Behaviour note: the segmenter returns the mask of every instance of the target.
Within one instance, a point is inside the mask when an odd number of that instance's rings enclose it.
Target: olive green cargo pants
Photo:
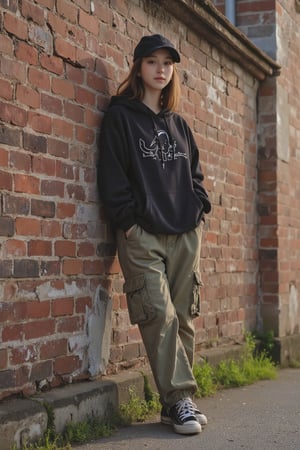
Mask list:
[[[202,224],[194,230],[178,235],[154,235],[147,232],[137,225],[133,227],[127,238],[122,230],[117,231],[117,242],[120,264],[125,278],[124,291],[127,297],[127,301],[131,324],[138,324],[160,396],[161,401],[165,406],[170,407],[183,397],[191,396],[196,391],[197,387],[192,371],[194,352],[194,331],[193,318],[199,314],[200,304],[200,289],[201,283],[199,267],[199,262],[201,245]]]

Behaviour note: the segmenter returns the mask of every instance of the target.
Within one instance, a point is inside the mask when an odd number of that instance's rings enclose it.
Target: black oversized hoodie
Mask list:
[[[100,151],[98,165],[98,183],[100,195],[107,213],[115,228],[126,230],[136,223],[150,233],[177,234],[188,231],[196,227],[205,213],[210,211],[211,205],[206,192],[202,185],[203,177],[199,163],[199,153],[190,129],[184,119],[176,113],[165,111],[156,114],[144,104],[124,96],[116,96],[111,99],[110,105],[103,122],[100,137]]]

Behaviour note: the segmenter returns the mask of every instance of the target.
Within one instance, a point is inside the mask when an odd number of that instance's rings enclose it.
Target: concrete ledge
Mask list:
[[[88,417],[93,415],[102,418],[109,416],[117,407],[118,404],[116,384],[108,381],[93,381],[69,385],[62,388],[55,389],[40,396],[33,398],[41,404],[45,403],[53,410],[54,416],[54,424],[56,432],[62,432],[68,423],[76,423],[84,421]]]
[[[283,367],[288,367],[294,362],[300,362],[300,334],[296,334],[294,335],[278,338],[274,340],[275,345],[272,353],[273,359]]]
[[[56,432],[62,432],[68,423],[77,423],[82,422],[92,415],[102,418],[108,417],[123,403],[129,401],[129,388],[134,386],[136,394],[142,398],[144,397],[144,382],[143,373],[136,371],[123,373],[97,381],[88,381],[59,388],[35,396],[30,400],[21,399],[7,400],[0,402],[0,422],[1,450],[10,450],[14,443],[19,449],[27,441],[34,441],[42,437],[47,428],[48,416],[45,404],[54,412],[54,424]],[[152,375],[147,371],[147,376],[152,379]]]
[[[222,346],[201,351],[200,353],[196,355],[195,360],[196,362],[200,363],[204,360],[208,362],[211,366],[216,366],[223,360],[231,360],[229,359],[238,360],[241,358],[244,346],[243,344],[236,344],[234,345]]]
[[[32,400],[20,399],[14,399],[12,400],[6,400],[0,403],[0,432],[1,442],[0,446],[1,450],[10,450],[12,445],[15,444],[19,449],[27,441],[36,440],[40,438],[46,430],[48,419],[47,413],[44,407],[38,403]]]

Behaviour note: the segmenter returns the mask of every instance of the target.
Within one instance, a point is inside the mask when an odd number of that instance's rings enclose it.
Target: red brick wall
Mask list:
[[[204,40],[200,39],[183,25],[165,15],[127,1],[43,0],[1,2],[0,69],[0,297],[0,397],[15,392],[33,393],[41,380],[46,379],[54,386],[88,376],[88,351],[91,337],[87,333],[89,315],[95,304],[95,293],[99,286],[111,296],[112,312],[110,357],[107,372],[113,372],[145,363],[145,354],[137,328],[130,326],[122,286],[123,282],[110,231],[97,196],[95,171],[97,133],[109,98],[127,71],[134,46],[142,35],[166,29],[167,36],[177,44],[183,57],[180,69],[183,91],[180,111],[193,129],[201,154],[207,187],[213,203],[213,210],[207,221],[202,253],[202,268],[205,287],[202,292],[202,314],[197,320],[197,347],[242,339],[244,329],[255,329],[256,317],[258,267],[256,195],[257,190],[256,123],[256,92],[259,84],[247,73]]]
[[[277,168],[278,216],[278,257],[279,279],[279,301],[278,308],[280,312],[278,334],[282,336],[293,334],[300,332],[300,205],[300,102],[299,75],[300,35],[300,11],[296,12],[295,3],[287,0],[280,0],[276,2],[278,60],[282,67],[281,74],[277,81],[277,147],[278,163]]]
[[[258,98],[258,116],[259,120],[258,141],[258,162],[259,178],[258,193],[260,278],[259,311],[259,326],[266,331],[273,330],[278,337],[299,333],[300,325],[300,301],[299,297],[300,263],[300,242],[299,199],[300,187],[299,176],[300,154],[299,150],[300,134],[299,112],[300,100],[298,75],[299,66],[300,19],[299,2],[287,0],[260,0],[254,1],[236,0],[236,16],[237,26],[259,47],[276,60],[282,67],[279,78],[268,79],[260,86]],[[224,12],[224,0],[214,0],[214,4]]]

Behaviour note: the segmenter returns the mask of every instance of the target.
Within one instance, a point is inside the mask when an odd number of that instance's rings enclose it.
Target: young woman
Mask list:
[[[134,50],[134,62],[129,74],[112,99],[101,129],[98,175],[99,192],[105,208],[115,230],[119,260],[125,278],[124,291],[127,296],[128,309],[132,324],[138,324],[157,386],[162,404],[161,422],[172,425],[175,431],[182,434],[199,433],[207,420],[204,414],[200,413],[191,399],[197,388],[192,369],[194,354],[194,333],[193,318],[199,314],[200,301],[199,290],[201,284],[199,262],[203,217],[212,207],[202,183],[203,177],[199,163],[199,153],[190,129],[184,119],[174,111],[177,105],[180,93],[180,86],[175,64],[181,60],[179,54],[171,42],[161,35],[144,36]]]

